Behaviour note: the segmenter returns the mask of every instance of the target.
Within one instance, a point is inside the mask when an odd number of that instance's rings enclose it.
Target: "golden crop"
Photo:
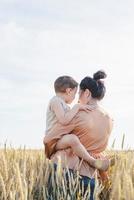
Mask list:
[[[59,163],[57,172],[54,177],[54,171],[52,163],[45,158],[43,150],[32,150],[20,149],[16,150],[12,148],[6,148],[0,150],[0,200],[77,200],[84,200],[88,199],[89,194],[90,190],[87,191],[85,195],[79,188],[79,175],[77,172],[74,177],[70,176],[68,185],[65,176],[65,171],[62,170],[60,163]],[[100,184],[97,180],[96,184],[95,195],[95,200],[101,199],[104,200],[134,200],[134,151],[108,151],[108,154],[112,155],[116,155],[116,160],[114,166],[110,167],[109,172],[110,179],[106,183]],[[48,181],[51,176],[52,183],[52,187],[50,192]]]

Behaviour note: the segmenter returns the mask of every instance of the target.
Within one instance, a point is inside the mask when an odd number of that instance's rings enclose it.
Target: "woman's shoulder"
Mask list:
[[[113,122],[113,117],[111,113],[109,113],[111,112],[107,110],[102,107],[99,107],[99,109],[100,113],[101,113],[106,117],[112,120]]]
[[[88,122],[89,123],[91,119],[92,121],[92,111],[89,111],[87,112],[83,110],[82,112],[82,110],[78,112],[74,118],[75,123],[78,122],[79,123],[83,123],[81,122],[87,123]]]

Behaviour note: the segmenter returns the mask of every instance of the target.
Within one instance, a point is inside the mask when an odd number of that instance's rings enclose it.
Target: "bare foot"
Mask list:
[[[118,158],[117,156],[114,156],[110,158],[110,166],[116,165],[115,164]]]
[[[97,160],[93,160],[95,161],[90,164],[97,169],[104,171],[105,171],[109,168],[110,164],[110,160],[106,159],[105,160],[95,159]]]
[[[117,155],[111,155],[106,158],[110,160],[110,166],[116,165],[115,164],[118,160],[119,159]]]

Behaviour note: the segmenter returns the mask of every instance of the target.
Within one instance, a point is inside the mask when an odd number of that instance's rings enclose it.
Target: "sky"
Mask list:
[[[79,82],[86,76],[92,76],[94,72],[100,69],[104,69],[108,75],[105,81],[107,92],[105,97],[101,104],[114,118],[114,128],[110,137],[109,146],[110,148],[115,138],[115,148],[120,148],[123,134],[125,134],[125,143],[124,148],[134,148],[133,138],[134,128],[133,124],[134,114],[134,61],[133,57],[134,51],[134,0],[93,0],[95,1],[87,0],[67,0],[69,1],[61,0],[28,0],[0,0],[0,148],[5,142],[14,147],[43,148],[42,140],[45,132],[45,117],[47,105],[50,99],[54,94],[53,83],[58,76],[65,75],[69,75],[75,78]]]

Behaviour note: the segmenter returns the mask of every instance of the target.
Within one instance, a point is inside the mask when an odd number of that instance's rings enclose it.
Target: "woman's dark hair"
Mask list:
[[[103,71],[101,70],[93,74],[93,78],[92,78],[88,76],[83,79],[80,84],[80,89],[84,91],[87,89],[90,91],[93,98],[98,98],[96,99],[100,100],[104,97],[106,90],[104,83],[100,80],[103,79],[107,77],[106,73]]]

